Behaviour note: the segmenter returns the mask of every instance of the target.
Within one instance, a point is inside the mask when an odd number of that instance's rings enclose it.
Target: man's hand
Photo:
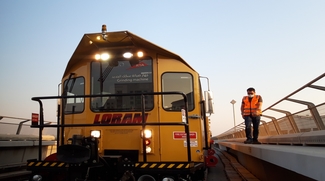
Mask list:
[[[260,116],[260,111],[256,111],[252,113],[252,116]]]

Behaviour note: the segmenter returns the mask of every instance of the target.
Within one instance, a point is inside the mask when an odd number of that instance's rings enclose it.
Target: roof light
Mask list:
[[[137,53],[138,58],[139,57],[143,57],[143,53],[144,52],[140,51],[138,52]]]
[[[107,53],[103,53],[102,55],[101,53],[101,59],[105,61],[109,59],[110,57],[111,56]]]
[[[100,60],[101,56],[100,54],[96,54],[95,57],[96,60]]]
[[[105,61],[109,59],[110,57],[111,56],[107,53],[104,53],[100,54],[96,54],[95,57],[96,60],[101,60]]]
[[[128,52],[127,52],[123,54],[123,57],[126,58],[130,58],[134,55],[132,53]]]

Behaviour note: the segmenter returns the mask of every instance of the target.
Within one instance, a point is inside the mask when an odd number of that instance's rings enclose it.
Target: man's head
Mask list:
[[[249,97],[253,97],[255,94],[255,89],[251,87],[247,89],[248,98]]]

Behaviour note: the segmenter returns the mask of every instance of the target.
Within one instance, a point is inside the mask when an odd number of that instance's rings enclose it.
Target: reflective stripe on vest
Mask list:
[[[255,114],[259,115],[261,114],[261,110],[258,110],[259,99],[259,95],[255,95],[252,99],[253,100],[249,101],[249,97],[248,96],[244,96],[242,102],[243,100],[244,104],[243,115],[251,115],[251,113],[255,113]]]

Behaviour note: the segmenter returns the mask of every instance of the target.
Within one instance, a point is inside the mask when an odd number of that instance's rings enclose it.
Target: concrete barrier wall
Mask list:
[[[26,164],[28,159],[38,159],[38,146],[39,142],[38,140],[38,136],[30,135],[0,135],[0,169],[20,166]],[[49,155],[56,152],[56,144],[55,137],[49,135],[47,136],[43,136],[44,141],[42,141],[42,159],[46,158]]]

